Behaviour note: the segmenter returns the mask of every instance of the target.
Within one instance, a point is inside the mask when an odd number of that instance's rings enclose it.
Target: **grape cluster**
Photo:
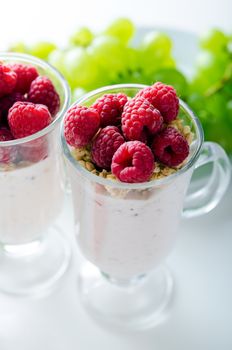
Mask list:
[[[174,86],[182,98],[186,96],[187,86],[186,80],[182,73],[176,69],[176,64],[172,54],[172,41],[166,34],[155,31],[148,32],[138,43],[134,40],[135,26],[130,20],[124,18],[120,18],[111,23],[104,31],[98,34],[93,33],[89,28],[84,27],[77,30],[70,38],[66,48],[61,49],[52,43],[46,42],[41,42],[29,47],[20,42],[9,48],[10,51],[25,52],[47,60],[63,74],[67,80],[72,90],[73,100],[75,100],[86,92],[99,87],[107,85],[123,83],[142,83],[150,85],[156,81],[161,81]]]
[[[200,39],[201,50],[198,57],[192,81],[187,81],[185,77],[177,68],[172,53],[172,41],[167,35],[161,32],[153,31],[148,32],[139,41],[134,37],[135,27],[129,19],[121,18],[114,21],[102,33],[94,33],[88,28],[84,27],[77,30],[69,39],[67,46],[62,49],[49,42],[41,42],[28,46],[21,42],[17,43],[8,49],[12,51],[28,53],[46,60],[58,69],[67,80],[72,90],[73,102],[87,92],[102,86],[124,83],[141,83],[150,85],[157,81],[161,81],[174,87],[182,99],[187,101],[201,121],[203,125],[206,140],[212,140],[221,144],[228,152],[232,153],[232,143],[231,139],[232,131],[232,35],[228,35],[217,29],[212,30]]]
[[[209,32],[201,38],[200,43],[201,50],[197,58],[197,62],[194,76],[190,84],[189,91],[188,102],[196,114],[200,119],[203,125],[206,140],[211,140],[220,143],[228,152],[232,152],[232,65],[232,36],[227,35],[220,30],[214,29]]]

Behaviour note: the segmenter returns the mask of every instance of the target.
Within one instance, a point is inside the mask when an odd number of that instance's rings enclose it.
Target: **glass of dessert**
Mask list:
[[[64,181],[62,153],[59,144],[59,128],[60,122],[69,104],[70,96],[69,87],[64,79],[57,70],[45,62],[28,55],[6,53],[0,55],[0,195],[0,291],[18,295],[32,295],[44,292],[62,276],[68,265],[70,253],[69,245],[62,233],[53,225],[62,208],[64,195]]]
[[[221,199],[228,186],[230,178],[230,165],[228,157],[219,145],[212,143],[203,143],[203,131],[200,123],[186,104],[178,98],[173,87],[158,82],[151,87],[135,84],[115,85],[102,88],[87,94],[71,106],[65,116],[62,128],[62,143],[68,166],[71,182],[75,218],[76,238],[81,251],[89,263],[84,264],[79,274],[79,290],[83,303],[91,315],[97,319],[125,328],[144,328],[152,326],[161,320],[172,293],[173,280],[168,269],[162,264],[176,242],[178,227],[182,214],[188,217],[199,215],[212,210]],[[211,162],[214,166],[207,186],[193,191],[185,198],[194,169]]]

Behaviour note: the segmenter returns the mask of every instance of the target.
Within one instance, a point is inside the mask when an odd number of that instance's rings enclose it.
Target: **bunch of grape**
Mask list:
[[[115,21],[101,33],[96,34],[86,27],[81,28],[69,38],[66,48],[60,48],[49,42],[40,42],[28,47],[23,43],[18,43],[8,49],[11,51],[28,53],[46,60],[56,67],[66,78],[72,90],[72,96],[74,101],[88,91],[107,85],[123,83],[141,83],[150,85],[157,81],[172,85],[182,99],[186,100],[200,119],[203,125],[206,140],[212,140],[221,144],[227,151],[232,153],[232,37],[219,30],[213,30],[201,39],[200,45],[201,49],[192,81],[188,82],[184,76],[177,68],[172,53],[172,41],[166,34],[155,31],[148,32],[139,41],[134,38],[135,28],[130,20],[122,18]]]
[[[197,59],[196,71],[190,84],[188,102],[196,114],[202,122],[205,134],[205,139],[220,143],[228,152],[232,153],[232,36],[227,35],[221,31],[214,29],[201,38],[200,42],[201,50]]]
[[[82,28],[72,35],[67,46],[63,49],[58,48],[54,44],[45,42],[38,43],[29,48],[22,43],[19,43],[10,48],[11,51],[25,52],[47,60],[59,70],[66,78],[72,90],[73,100],[75,100],[86,92],[102,86],[123,83],[141,83],[150,85],[158,80],[174,86],[179,94],[182,98],[186,96],[187,86],[186,80],[182,73],[176,69],[175,61],[172,55],[172,42],[166,34],[160,32],[152,31],[146,34],[136,45],[134,39],[135,27],[131,21],[127,19],[122,18],[115,21],[100,34],[95,34],[88,28]]]

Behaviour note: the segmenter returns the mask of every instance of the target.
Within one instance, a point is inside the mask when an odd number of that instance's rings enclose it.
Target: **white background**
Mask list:
[[[45,298],[34,300],[11,298],[0,295],[0,350],[141,350],[232,350],[232,306],[231,297],[232,293],[231,270],[232,228],[231,207],[232,185],[226,197],[215,211],[202,218],[182,222],[178,244],[169,259],[169,263],[175,278],[175,291],[174,298],[165,322],[155,329],[142,333],[123,334],[101,328],[90,320],[82,309],[78,299],[76,283],[78,266],[77,247],[73,241],[74,257],[69,271],[59,287],[53,294]],[[41,39],[51,39],[58,43],[64,43],[67,37],[78,26],[85,25],[100,30],[115,17],[128,16],[141,26],[154,26],[176,28],[199,32],[213,26],[218,26],[232,32],[232,2],[228,0],[215,1],[209,0],[196,0],[192,1],[182,0],[168,1],[130,0],[62,1],[39,0],[35,1],[1,1],[0,34],[0,49],[4,49],[8,43],[20,40],[31,42]],[[68,200],[60,223],[69,236],[73,236],[70,199]]]
[[[0,40],[0,49],[4,49],[5,45],[16,40],[34,41],[36,39],[51,39],[59,43],[64,42],[68,35],[76,28],[82,25],[86,25],[100,30],[115,17],[122,16],[127,16],[132,19],[139,25],[161,26],[201,32],[212,26],[218,26],[232,32],[232,20],[231,16],[232,10],[232,2],[229,0],[194,0],[192,1],[184,0],[97,0],[21,0],[1,1]]]

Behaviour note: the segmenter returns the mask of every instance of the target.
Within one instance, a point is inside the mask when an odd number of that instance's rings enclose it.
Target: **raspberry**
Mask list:
[[[93,141],[91,153],[92,159],[95,164],[99,167],[107,169],[110,169],[112,160],[112,158],[116,150],[125,142],[123,137],[120,133],[118,128],[115,126],[108,126],[104,128],[103,128]]]
[[[8,121],[10,129],[12,133],[15,138],[20,138],[28,136],[33,134],[45,128],[51,123],[52,119],[47,107],[43,105],[30,103],[31,102],[16,102],[10,109],[8,115]]]
[[[53,117],[54,117],[59,110],[60,106],[60,99],[58,93],[57,93],[53,84],[50,79],[44,76],[38,76],[31,84],[30,89],[28,95],[28,100],[31,102],[38,104],[43,104],[48,107],[48,109]]]
[[[8,163],[11,161],[11,157],[14,153],[15,156],[15,153],[12,147],[0,147],[0,163]],[[7,128],[3,127],[1,128],[0,129],[0,142],[2,142],[12,140],[14,139],[12,134],[11,133]]]
[[[160,111],[163,117],[165,122],[169,122],[173,120],[177,117],[179,109],[179,101],[175,90],[172,86],[166,85],[160,82],[158,82],[153,85],[149,87],[142,89],[137,95],[145,98],[156,108]]]
[[[96,101],[92,106],[92,108],[95,108],[98,112],[100,116],[101,121],[100,124],[102,127],[109,125],[118,125],[120,124],[121,116],[123,109],[124,106],[128,100],[128,98],[125,94],[121,93],[117,93],[119,94],[106,94],[101,97],[98,99]]]
[[[17,75],[11,68],[6,65],[0,64],[0,97],[12,93],[16,85],[17,81]]]
[[[186,140],[175,128],[171,127],[167,127],[166,129],[162,130],[159,134],[155,136],[151,147],[154,155],[156,159],[165,165],[172,167],[178,166],[180,164],[186,159],[189,154],[189,146]]]
[[[19,149],[19,153],[22,159],[22,160],[31,162],[35,163],[41,161],[39,160],[45,159],[48,155],[48,141],[45,136],[43,136],[39,138],[21,145],[20,145]]]
[[[154,166],[154,158],[152,153],[149,147],[143,143],[139,141],[130,141],[124,143],[118,148],[113,157],[111,167],[112,172],[120,181],[129,183],[133,183],[144,182],[149,180],[152,174]]]
[[[13,92],[12,94],[5,96],[0,99],[0,120],[6,121],[8,112],[15,102],[22,102],[26,101],[26,99],[23,94],[22,94],[18,92]]]
[[[99,129],[100,121],[100,117],[98,113],[95,109],[76,105],[69,109],[66,114],[64,122],[64,133],[66,140],[68,144],[74,147],[82,147],[87,145],[91,141],[93,137]]]
[[[11,68],[17,75],[17,82],[14,91],[24,94],[28,92],[32,81],[38,77],[38,73],[35,67],[29,65],[19,64],[21,63],[17,63],[13,64],[8,64],[7,66]]]
[[[137,140],[142,141],[146,143],[149,137],[149,136],[153,135],[158,132],[162,128],[163,120],[162,116],[158,110],[154,108],[152,104],[148,101],[142,97],[137,97],[128,101],[125,106],[122,115],[122,130],[125,137],[129,140]]]

